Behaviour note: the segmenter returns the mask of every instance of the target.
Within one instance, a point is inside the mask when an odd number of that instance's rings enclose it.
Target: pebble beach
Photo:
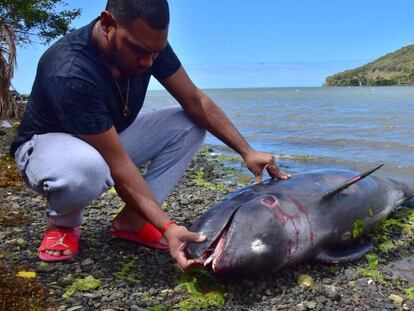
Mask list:
[[[347,264],[327,265],[311,262],[285,269],[275,274],[258,276],[254,279],[224,280],[217,278],[207,270],[197,270],[181,273],[167,251],[153,250],[131,243],[115,239],[108,235],[111,220],[122,206],[122,202],[114,190],[107,191],[85,210],[85,221],[81,228],[80,252],[74,260],[68,262],[54,263],[41,262],[37,257],[37,249],[45,227],[44,210],[45,202],[44,198],[26,187],[15,174],[14,165],[8,156],[8,148],[14,134],[15,128],[0,128],[0,310],[200,310],[414,310],[414,279],[410,281],[410,273],[399,273],[395,267],[407,266],[407,259],[414,254],[413,232],[414,228],[414,219],[411,208],[395,213],[389,221],[364,238],[373,243],[375,247],[372,255]],[[220,158],[213,146],[204,146],[196,156],[183,177],[163,206],[173,220],[188,227],[215,203],[228,193],[252,181],[239,170],[226,165],[226,159]]]

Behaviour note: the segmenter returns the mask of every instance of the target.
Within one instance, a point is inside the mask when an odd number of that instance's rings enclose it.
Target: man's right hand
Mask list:
[[[196,233],[188,231],[184,226],[179,226],[173,223],[167,230],[164,234],[164,236],[167,240],[171,256],[175,259],[181,271],[185,271],[193,265],[201,265],[203,262],[196,259],[191,259],[187,257],[184,251],[185,247],[188,242],[196,242],[200,243],[206,240],[206,236]]]

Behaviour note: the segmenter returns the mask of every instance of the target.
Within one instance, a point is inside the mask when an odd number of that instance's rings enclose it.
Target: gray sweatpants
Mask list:
[[[23,178],[28,186],[38,192],[44,194],[47,200],[46,215],[54,225],[71,227],[81,225],[83,209],[114,184],[109,167],[98,151],[89,144],[74,136],[64,133],[49,133],[41,135],[35,135],[31,140],[20,146],[15,155],[16,162]],[[185,171],[197,150],[204,140],[205,130],[194,124],[180,107],[171,107],[155,111],[140,114],[134,122],[120,134],[121,141],[133,162],[138,166],[150,160],[151,164],[144,178],[157,201],[161,204],[169,194]]]

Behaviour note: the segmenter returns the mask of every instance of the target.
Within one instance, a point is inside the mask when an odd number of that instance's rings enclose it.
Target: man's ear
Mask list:
[[[107,35],[111,30],[111,29],[116,28],[116,22],[111,13],[107,11],[102,11],[100,15],[100,23],[102,27],[103,32]]]

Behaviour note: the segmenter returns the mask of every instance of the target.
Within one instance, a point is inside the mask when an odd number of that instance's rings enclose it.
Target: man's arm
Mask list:
[[[109,166],[111,171],[111,175],[115,182],[115,187],[118,193],[127,205],[131,207],[148,221],[153,224],[156,228],[161,229],[169,219],[157,202],[148,187],[138,169],[132,161],[121,143],[114,127],[101,134],[93,135],[81,135],[79,137],[94,147],[102,155]]]
[[[290,176],[279,170],[271,154],[254,151],[237,130],[229,119],[219,107],[205,94],[194,85],[182,66],[180,69],[170,77],[161,82],[166,89],[176,98],[188,115],[194,122],[207,130],[218,138],[242,156],[247,166],[256,177],[256,181],[261,181],[263,170],[266,168],[271,176],[281,179],[285,179]]]
[[[120,142],[119,137],[114,127],[101,134],[93,135],[80,135],[80,138],[94,147],[103,157],[108,164],[114,181],[117,192],[128,206],[134,209],[135,211],[160,230],[170,220],[152,194],[139,171]],[[182,245],[188,241],[199,242],[205,239],[197,234],[190,232],[182,226],[178,226],[174,224],[170,226],[164,235],[167,240],[172,257],[176,259],[179,266],[183,270],[195,263],[195,260],[188,260],[185,256],[182,250]]]

